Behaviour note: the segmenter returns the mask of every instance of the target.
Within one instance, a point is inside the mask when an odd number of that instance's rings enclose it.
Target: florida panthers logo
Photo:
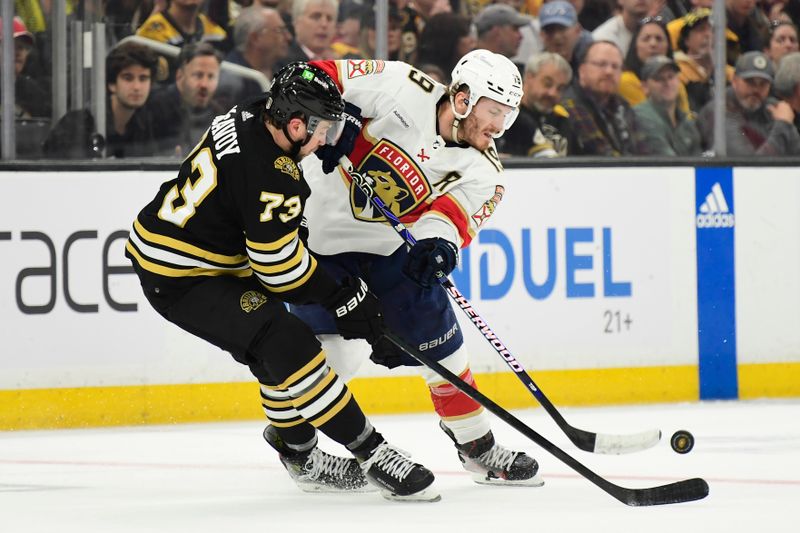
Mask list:
[[[385,140],[380,140],[362,160],[358,167],[358,171],[370,180],[372,188],[394,215],[400,218],[412,212],[430,195],[431,189],[427,180],[415,161],[397,146]],[[383,215],[375,209],[356,184],[351,183],[351,207],[354,215],[357,219],[365,221],[385,221]]]

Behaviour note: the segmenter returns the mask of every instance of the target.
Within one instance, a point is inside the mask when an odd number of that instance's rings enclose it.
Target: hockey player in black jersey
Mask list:
[[[216,117],[200,141],[183,162],[176,178],[163,184],[153,200],[136,217],[126,248],[149,302],[165,319],[231,353],[236,361],[248,366],[260,384],[262,403],[270,423],[263,436],[280,454],[281,460],[300,487],[309,491],[367,490],[375,485],[387,499],[435,501],[440,497],[432,487],[434,474],[385,441],[368,421],[342,379],[328,365],[325,354],[310,328],[287,311],[283,302],[321,304],[330,311],[342,336],[375,342],[382,334],[383,322],[378,302],[362,279],[350,278],[339,283],[319,266],[304,244],[303,209],[310,192],[298,162],[335,135],[341,123],[344,104],[337,86],[324,71],[305,63],[293,63],[277,73],[269,92]],[[356,459],[334,457],[317,448],[317,429],[345,446]]]

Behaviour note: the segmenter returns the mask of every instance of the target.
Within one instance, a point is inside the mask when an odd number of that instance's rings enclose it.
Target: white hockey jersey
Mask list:
[[[432,237],[442,237],[465,248],[501,202],[505,189],[503,170],[493,143],[483,152],[472,147],[446,143],[437,131],[437,103],[446,95],[446,89],[415,68],[403,62],[371,60],[314,61],[337,82],[345,100],[359,107],[364,119],[364,126],[350,158],[357,170],[375,181],[375,189],[383,201],[404,224],[409,227],[417,240]],[[303,171],[312,191],[304,210],[310,230],[309,248],[318,253],[329,255],[353,251],[389,255],[404,242],[339,166],[332,174],[324,175],[319,159],[312,156],[303,160]],[[341,189],[341,181],[349,192]]]

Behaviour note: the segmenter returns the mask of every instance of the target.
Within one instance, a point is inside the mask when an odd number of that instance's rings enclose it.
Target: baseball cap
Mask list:
[[[15,16],[13,19],[12,24],[13,37],[16,39],[21,39],[25,41],[32,46],[34,45],[34,38],[32,33],[28,31],[28,30],[21,18]],[[2,26],[0,26],[0,39],[2,39]],[[0,25],[2,22],[2,18],[0,18]]]
[[[680,69],[674,60],[666,56],[658,55],[647,59],[644,64],[641,71],[641,77],[642,81],[655,77],[663,68],[670,68],[677,73]]]
[[[508,5],[506,4],[491,4],[479,12],[474,19],[474,23],[478,33],[483,33],[494,27],[508,25],[519,27],[527,25],[531,20],[530,16],[523,15]]]
[[[543,4],[539,11],[540,27],[544,28],[551,25],[559,25],[567,27],[573,27],[578,21],[577,14],[573,5],[565,0],[560,0],[554,1]]]
[[[771,82],[773,81],[774,71],[771,60],[766,55],[761,52],[755,51],[751,51],[742,55],[737,59],[735,69],[735,75],[743,79],[758,77],[765,79]]]

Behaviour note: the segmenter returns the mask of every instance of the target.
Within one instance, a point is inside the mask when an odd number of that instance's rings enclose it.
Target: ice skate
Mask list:
[[[264,431],[263,435],[265,439],[279,454],[281,462],[300,489],[306,492],[373,492],[378,489],[369,484],[358,462],[355,458],[338,457],[324,452],[316,446],[307,452],[297,453],[286,447],[274,427],[270,425]]]
[[[492,432],[488,432],[485,436],[465,444],[458,444],[451,430],[440,421],[440,426],[443,430],[454,442],[458,451],[458,455],[464,468],[473,474],[473,479],[476,483],[491,485],[513,485],[539,487],[543,485],[544,481],[538,474],[538,464],[536,460],[522,452],[517,452],[510,450],[495,442]]]
[[[372,452],[360,465],[370,483],[379,488],[383,497],[389,500],[398,501],[423,502],[435,502],[441,499],[439,493],[431,486],[434,480],[434,474],[425,467],[410,460],[408,453],[398,449],[383,441]]]

